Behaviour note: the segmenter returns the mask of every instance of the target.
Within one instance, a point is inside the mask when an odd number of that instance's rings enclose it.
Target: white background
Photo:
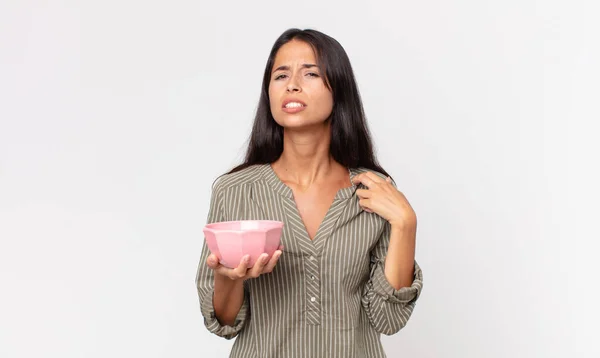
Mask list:
[[[389,357],[598,357],[598,263],[599,167],[597,134],[599,86],[598,5],[594,1],[488,0],[365,2],[353,5],[346,1],[261,2],[141,1],[33,1],[1,0],[0,13],[0,357],[226,357],[232,343],[209,334],[203,324],[194,282],[213,179],[241,160],[259,94],[262,74],[272,42],[288,27],[315,28],[335,37],[346,48],[354,67],[380,159],[414,207],[419,219],[417,258],[424,271],[426,286],[408,326],[395,336],[382,338]]]

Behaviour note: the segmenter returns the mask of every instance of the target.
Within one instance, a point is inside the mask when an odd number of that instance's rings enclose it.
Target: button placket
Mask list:
[[[320,324],[321,316],[321,311],[320,302],[321,292],[319,276],[319,261],[315,254],[311,254],[306,257],[305,264],[306,289],[307,311],[307,323],[316,325]]]

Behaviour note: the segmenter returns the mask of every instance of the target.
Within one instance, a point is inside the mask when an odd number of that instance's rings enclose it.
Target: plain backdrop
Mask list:
[[[599,173],[598,112],[599,87],[598,4],[593,1],[489,0],[353,2],[344,1],[262,2],[145,1],[137,0],[77,1],[34,1],[0,0],[0,357],[226,357],[232,343],[210,334],[204,327],[194,282],[213,179],[241,160],[258,100],[263,70],[272,44],[289,27],[314,28],[333,36],[344,46],[352,62],[380,160],[412,204],[419,218],[417,258],[424,271],[424,289],[410,322],[398,335],[382,338],[389,357],[599,357],[598,332]]]

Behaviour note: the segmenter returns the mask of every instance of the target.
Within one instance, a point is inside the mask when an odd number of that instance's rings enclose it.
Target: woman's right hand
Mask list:
[[[239,265],[235,269],[228,268],[220,264],[216,255],[212,254],[209,255],[206,262],[208,267],[212,269],[214,273],[214,287],[213,304],[215,312],[215,316],[221,324],[232,326],[244,302],[244,280],[259,277],[260,275],[272,272],[282,253],[283,248],[281,245],[269,259],[268,254],[262,254],[252,268],[248,268],[249,256],[243,257]]]
[[[232,269],[224,266],[219,263],[219,260],[216,255],[212,254],[209,255],[206,262],[209,267],[214,271],[215,275],[226,277],[234,281],[259,277],[260,275],[272,272],[276,265],[282,253],[283,248],[281,245],[269,259],[268,254],[264,253],[257,259],[257,261],[252,268],[248,268],[249,258],[249,254],[243,257],[238,267]]]

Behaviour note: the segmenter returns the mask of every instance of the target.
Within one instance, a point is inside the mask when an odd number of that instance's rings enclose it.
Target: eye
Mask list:
[[[308,74],[307,72],[307,76],[312,77],[319,77],[319,76],[318,74],[313,72],[309,72]]]
[[[281,74],[277,76],[273,79],[275,80],[278,80],[286,76],[285,74]]]

